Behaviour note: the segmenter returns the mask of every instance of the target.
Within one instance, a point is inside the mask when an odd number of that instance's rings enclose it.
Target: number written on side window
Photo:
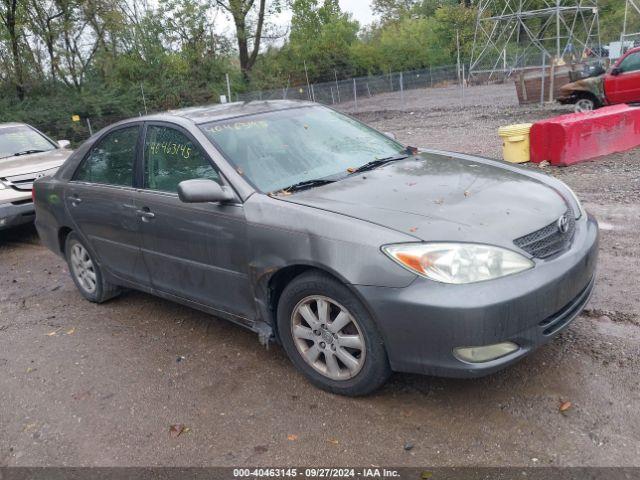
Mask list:
[[[219,175],[200,151],[184,134],[177,130],[172,128],[156,126],[150,126],[147,130],[147,134],[145,142],[145,188],[168,192],[176,192],[178,184],[185,180],[201,178],[210,179],[220,183]]]
[[[136,148],[139,132],[139,125],[116,130],[103,138],[91,151],[76,173],[75,180],[101,184],[124,186],[133,186],[133,167],[136,155]]]

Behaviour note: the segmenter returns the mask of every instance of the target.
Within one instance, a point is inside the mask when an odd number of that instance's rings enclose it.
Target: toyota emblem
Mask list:
[[[565,215],[564,215],[558,219],[557,224],[558,229],[560,233],[564,234],[568,231],[569,225],[569,221],[567,216]]]

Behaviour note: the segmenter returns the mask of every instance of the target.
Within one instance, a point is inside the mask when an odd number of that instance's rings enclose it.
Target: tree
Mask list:
[[[29,11],[29,16],[32,28],[35,34],[42,39],[47,52],[50,72],[52,82],[55,83],[58,69],[57,57],[55,53],[55,47],[60,35],[60,29],[57,20],[64,14],[56,2],[37,0],[31,0],[28,5]]]
[[[279,0],[271,0],[267,6],[267,0],[258,0],[258,5],[255,0],[215,0],[216,4],[231,16],[235,26],[237,43],[239,54],[240,68],[242,73],[246,80],[249,80],[249,75],[257,59],[265,26],[265,21],[267,17],[275,13],[279,12],[281,8]]]
[[[294,0],[292,7],[291,31],[288,43],[285,48],[289,55],[290,64],[289,70],[298,74],[307,73],[312,81],[321,81],[333,78],[335,74],[343,76],[353,73],[353,65],[351,61],[350,48],[353,43],[357,41],[357,34],[359,30],[359,23],[351,19],[350,14],[341,11],[338,0],[318,0]],[[308,72],[303,72],[305,64]]]
[[[13,80],[16,93],[20,100],[24,99],[25,94],[23,68],[20,48],[21,32],[23,20],[23,11],[19,6],[17,0],[2,0],[0,4],[0,20],[6,29],[9,39],[13,70]]]

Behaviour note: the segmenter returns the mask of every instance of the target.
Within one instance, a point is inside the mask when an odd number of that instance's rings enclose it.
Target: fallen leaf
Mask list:
[[[30,423],[24,426],[23,430],[21,431],[26,432],[30,430],[34,427],[36,426],[36,422],[32,423]]]
[[[465,197],[469,197],[471,193],[469,192],[471,191],[466,190],[468,191],[464,191],[464,195]]]
[[[169,433],[170,437],[175,438],[179,437],[182,433],[186,433],[190,431],[190,429],[189,428],[185,426],[180,424],[175,424],[177,425],[171,425],[169,428]]]
[[[560,413],[561,412],[565,412],[571,408],[572,407],[572,403],[569,401],[564,401],[566,402],[562,402],[559,408]]]
[[[333,444],[338,446],[339,442],[338,440],[334,438],[330,438],[329,440],[328,438],[328,442]]]
[[[72,394],[72,398],[75,400],[79,401],[84,400],[91,397],[91,391],[89,390],[85,390],[87,391],[82,391]]]
[[[45,335],[52,337],[50,336],[55,336],[57,335],[57,331],[53,331],[47,334]]]
[[[292,434],[288,434],[287,439],[290,441],[294,441],[298,440],[298,435]]]
[[[75,331],[75,327],[72,328],[66,332],[66,335],[72,335]]]
[[[356,169],[352,167],[348,167],[350,168],[347,168],[347,172],[350,173],[354,173]]]
[[[408,230],[411,232],[415,232],[417,231],[417,227],[412,227]]]
[[[35,369],[31,367],[28,367],[26,371],[27,374],[32,373]]]
[[[424,471],[421,474],[421,479],[423,480],[427,480],[432,478],[433,474],[432,472]]]

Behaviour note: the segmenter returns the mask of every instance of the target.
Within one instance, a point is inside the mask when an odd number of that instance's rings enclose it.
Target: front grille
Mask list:
[[[20,191],[31,191],[33,187],[33,183],[37,177],[37,173],[28,173],[4,178],[4,183],[8,186]]]
[[[566,250],[569,246],[575,232],[575,215],[570,207],[565,214],[567,220],[566,231],[562,232],[559,226],[558,220],[536,231],[514,240],[514,244],[534,257],[543,259],[554,255]]]
[[[587,285],[575,298],[559,311],[539,323],[539,326],[543,328],[543,335],[547,336],[552,335],[561,329],[574,319],[582,310],[588,301],[596,279],[593,276]]]

